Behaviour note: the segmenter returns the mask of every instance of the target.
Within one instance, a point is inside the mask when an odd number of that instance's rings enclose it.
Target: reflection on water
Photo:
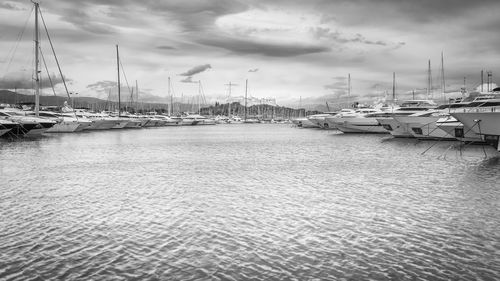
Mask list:
[[[423,153],[433,143],[410,140],[391,140],[379,135],[343,135],[326,131],[291,128],[285,125],[221,125],[204,127],[184,127],[94,132],[51,136],[36,140],[0,143],[0,265],[0,279],[69,279],[248,280],[414,280],[494,280],[500,273],[500,224],[499,157],[485,158],[481,147],[468,147],[461,151],[447,143],[439,143]],[[488,155],[496,155],[488,147]]]

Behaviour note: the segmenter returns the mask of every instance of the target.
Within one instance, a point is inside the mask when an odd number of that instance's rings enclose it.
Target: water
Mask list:
[[[344,135],[326,131],[292,128],[288,125],[243,124],[199,127],[174,127],[51,135],[42,139],[11,142],[0,141],[0,279],[11,280],[294,280],[494,280],[500,275],[500,159],[490,147],[469,146],[461,150],[452,143],[418,142],[414,140],[392,140],[386,135]]]

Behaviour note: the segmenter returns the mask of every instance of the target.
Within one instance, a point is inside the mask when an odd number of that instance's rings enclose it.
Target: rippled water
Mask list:
[[[198,127],[174,127],[51,135],[42,139],[11,142],[0,141],[0,280],[48,280],[52,279],[109,280],[131,279],[146,280],[495,280],[500,274],[500,159],[490,147],[468,146],[460,150],[453,142],[419,142],[412,140],[396,140],[380,135],[345,135],[333,132],[292,128],[287,125],[259,125],[244,124]]]

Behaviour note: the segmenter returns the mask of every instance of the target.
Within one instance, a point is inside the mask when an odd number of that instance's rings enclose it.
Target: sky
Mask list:
[[[469,91],[481,84],[481,71],[491,71],[493,83],[500,74],[500,16],[500,2],[496,0],[372,0],[251,0],[142,0],[92,0],[80,1],[46,0],[40,2],[41,12],[70,92],[100,98],[115,97],[117,90],[116,44],[120,54],[122,95],[130,96],[130,90],[137,80],[140,99],[164,101],[168,99],[168,77],[171,77],[171,93],[186,100],[198,94],[200,80],[202,90],[208,101],[226,102],[231,87],[231,96],[244,96],[246,79],[248,79],[248,96],[263,98],[275,98],[279,105],[299,105],[328,102],[332,104],[356,100],[370,102],[392,97],[393,72],[396,77],[396,94],[399,99],[427,96],[429,59],[431,63],[433,99],[445,99],[465,86]],[[1,0],[0,5],[0,89],[33,90],[33,39],[34,21],[33,4],[27,0]],[[43,78],[47,76],[46,65],[58,95],[64,95],[65,91],[45,33],[41,32],[41,47],[46,63],[41,65]],[[446,94],[442,93],[441,54],[443,54]],[[41,79],[44,84],[43,94],[53,94],[46,77]],[[351,91],[349,96],[347,75],[351,76]]]

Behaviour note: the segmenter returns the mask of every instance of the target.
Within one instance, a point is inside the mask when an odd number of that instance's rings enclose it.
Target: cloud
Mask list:
[[[366,39],[361,33],[357,33],[353,36],[349,38],[337,30],[332,32],[330,28],[320,27],[316,27],[314,28],[310,28],[310,31],[316,39],[329,39],[341,44],[346,43],[359,43],[363,44],[372,45],[387,46],[388,44],[380,39],[375,41]]]
[[[192,76],[189,76],[184,79],[180,80],[180,82],[185,83],[198,83],[198,81],[194,81],[192,80]]]
[[[175,50],[176,48],[171,46],[167,46],[165,45],[163,46],[159,46],[155,47],[158,49],[165,50]]]
[[[309,54],[328,52],[331,48],[319,45],[309,45],[297,43],[267,42],[262,42],[255,40],[233,38],[228,36],[212,36],[208,37],[196,39],[199,43],[228,50],[238,54],[247,55],[247,54],[260,55],[272,57],[291,57]]]
[[[249,69],[248,72],[257,72],[260,70],[257,68],[253,69]]]
[[[174,22],[180,25],[185,32],[194,32],[205,31],[212,28],[216,20],[223,16],[243,12],[249,9],[249,5],[245,4],[240,1],[226,0],[199,0],[195,1],[175,0],[170,0],[168,1],[145,1],[146,8],[153,13],[159,14],[163,16],[166,22],[170,24]]]
[[[194,67],[183,73],[179,74],[181,76],[192,76],[198,74],[207,70],[207,69],[211,69],[211,65],[209,64],[203,64],[205,65],[201,65]]]
[[[89,85],[88,84],[86,88],[93,90],[97,92],[103,92],[107,91],[112,88],[116,88],[117,86],[117,82],[113,81],[106,80],[100,81],[99,81]]]
[[[24,8],[20,7],[14,3],[6,2],[4,3],[0,3],[0,9],[14,10],[18,11],[22,10],[26,10]]]
[[[35,81],[30,75],[25,72],[12,72],[5,75],[4,77],[0,78],[0,89],[34,89],[35,85]],[[41,89],[51,88],[49,80],[47,76],[41,76],[40,79],[41,83],[40,84]],[[56,75],[52,74],[50,78],[54,86],[54,87],[62,82],[61,77]],[[65,77],[66,82],[71,81],[71,80]]]
[[[81,9],[69,8],[71,9],[66,9],[61,13],[64,15],[61,19],[70,23],[90,33],[101,35],[107,35],[117,33],[117,30],[113,26],[99,22],[97,18],[89,16],[85,10]]]

